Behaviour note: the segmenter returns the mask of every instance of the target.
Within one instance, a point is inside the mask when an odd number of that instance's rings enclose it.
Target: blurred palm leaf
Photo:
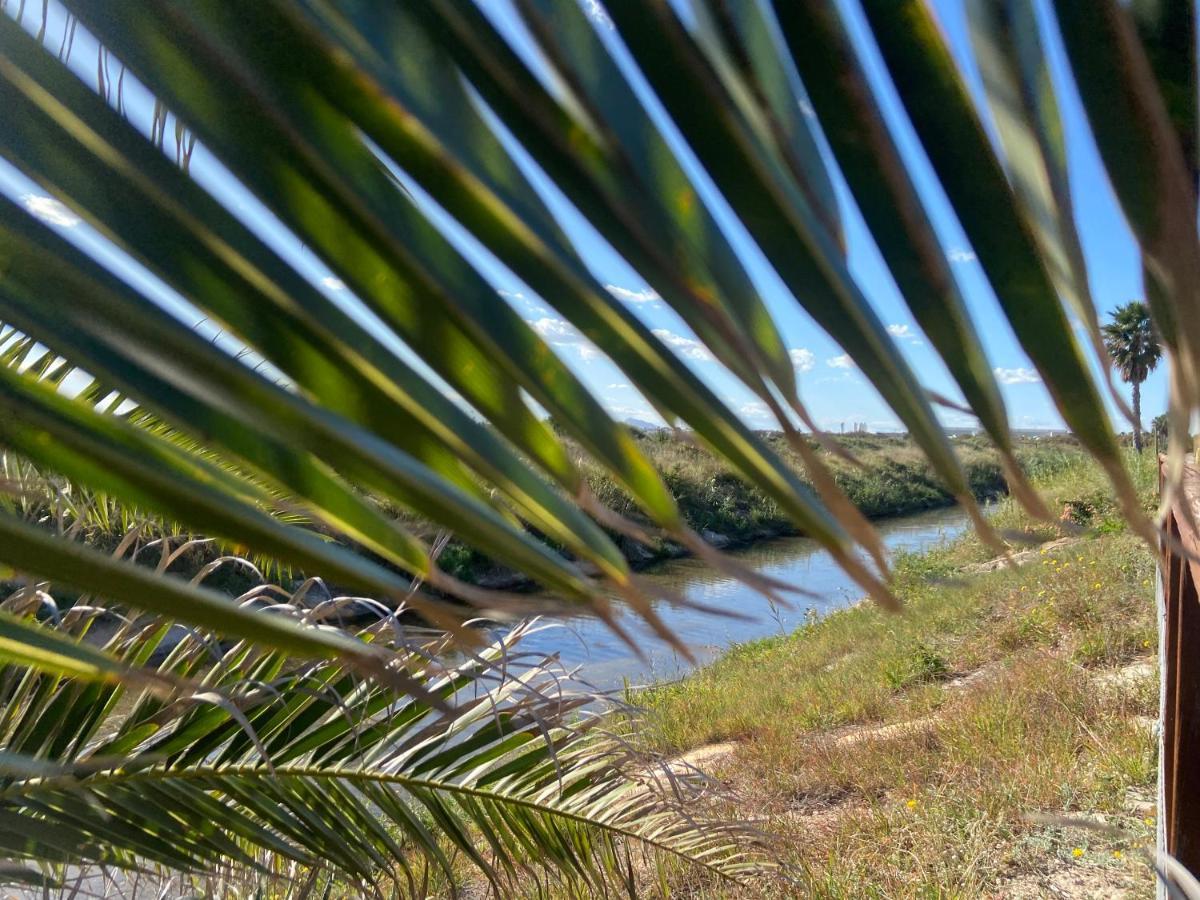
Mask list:
[[[863,0],[866,26],[881,54],[886,91],[867,76],[863,31],[837,2],[615,0],[607,5],[517,0],[510,9],[458,0],[400,4],[291,0],[115,3],[64,0],[61,5],[0,2],[0,156],[80,217],[89,239],[79,243],[0,197],[0,442],[41,470],[306,574],[330,576],[390,607],[406,602],[458,636],[471,605],[496,618],[569,607],[608,616],[613,599],[630,604],[670,640],[613,536],[674,540],[739,574],[687,527],[659,474],[541,333],[495,293],[493,274],[508,270],[558,313],[552,328],[607,355],[669,424],[686,427],[764,493],[880,601],[893,604],[877,537],[800,432],[812,427],[780,329],[750,275],[743,248],[754,244],[792,300],[842,345],[990,538],[929,394],[885,329],[847,263],[847,204],[856,204],[907,304],[1002,457],[1013,494],[1044,515],[1015,460],[1004,401],[906,155],[882,112],[893,89],[1012,329],[1067,423],[1105,468],[1134,528],[1155,539],[1125,472],[1095,367],[1105,364],[1074,214],[1059,112],[1063,93],[1077,88],[1112,185],[1144,254],[1147,298],[1171,366],[1173,434],[1181,436],[1200,399],[1200,246],[1196,238],[1196,85],[1192,3],[973,1],[971,23],[987,104],[975,103],[925,0]],[[0,561],[26,576],[70,583],[87,593],[362,674],[428,697],[387,649],[335,630],[238,606],[227,597],[81,546],[22,516],[19,498],[0,509]],[[771,411],[805,462],[807,479],[788,467],[677,354],[597,280],[556,212],[569,203],[693,331],[708,353]],[[533,578],[552,595],[523,600],[463,585],[443,572],[421,531],[381,511],[397,507]],[[14,623],[0,653],[18,665],[124,679],[128,666],[23,641]],[[642,513],[634,523],[599,504],[556,427],[627,491]],[[1074,84],[1058,83],[1046,61],[1060,24]],[[184,851],[150,842],[123,849],[167,861]],[[153,289],[117,257],[143,267],[164,290]],[[1071,315],[1082,323],[1095,354],[1076,341]],[[248,191],[262,207],[246,215],[238,191]],[[200,318],[220,332],[210,339],[190,324]],[[56,822],[41,849],[53,856]]]
[[[21,114],[2,140],[11,160],[80,211],[90,223],[276,367],[301,392],[272,386],[187,330],[41,226],[13,221],[4,241],[17,255],[1,301],[5,318],[152,410],[308,502],[317,516],[440,587],[448,587],[416,542],[349,501],[341,477],[417,511],[565,595],[585,599],[603,588],[525,535],[514,514],[595,567],[608,588],[640,604],[627,566],[611,541],[569,501],[581,502],[610,527],[624,527],[589,499],[577,469],[522,397],[524,390],[630,491],[651,522],[695,547],[657,474],[544,342],[493,291],[395,177],[401,170],[618,362],[661,411],[686,423],[768,493],[882,600],[887,590],[848,551],[851,539],[879,546],[815,455],[807,455],[820,501],[652,335],[596,283],[462,85],[464,77],[608,240],[627,257],[721,359],[788,424],[790,406],[805,416],[782,342],[729,242],[592,26],[572,4],[520,7],[568,93],[553,97],[471,4],[427,4],[410,13],[349,4],[270,2],[236,13],[222,2],[150,5],[155,14],[81,2],[69,9],[214,153],[413,351],[496,428],[479,425],[391,346],[305,279],[15,26],[5,25],[4,100]],[[966,481],[921,388],[841,262],[840,215],[808,121],[787,112],[780,93],[799,83],[766,9],[731,18],[724,8],[705,9],[699,41],[664,3],[655,13],[625,38],[691,146],[798,300],[842,343],[912,431],[954,493],[973,508]],[[1002,287],[1000,293],[1047,380],[1091,449],[1112,464],[1116,442],[1079,359],[1050,349],[1074,344],[1060,307]],[[937,277],[941,307],[912,302],[932,331],[961,385],[1006,456],[1013,486],[1021,487],[996,390],[943,265]],[[75,328],[59,328],[41,298],[47,290],[81,295]],[[920,202],[895,178],[913,215],[892,230],[895,267],[911,248],[896,243],[917,228]],[[956,74],[943,66],[908,78],[955,85]],[[781,22],[785,38],[803,25],[791,10]],[[1041,272],[1034,248],[1025,244],[1026,272]],[[536,461],[554,487],[532,474],[520,456]],[[918,243],[928,263],[935,253],[927,233]],[[125,191],[130,203],[108,203],[109,190]],[[117,336],[106,328],[114,315],[128,326]],[[619,29],[628,16],[619,3],[611,10]],[[910,298],[927,282],[914,271]]]

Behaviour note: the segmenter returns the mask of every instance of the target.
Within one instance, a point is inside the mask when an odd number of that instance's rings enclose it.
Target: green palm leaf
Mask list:
[[[1020,196],[1058,294],[1077,315],[1085,327],[1095,353],[1106,364],[1104,370],[1112,397],[1129,419],[1134,415],[1115,389],[1075,223],[1062,123],[1033,5],[1023,0],[1007,2],[978,1],[968,5],[973,25],[972,30],[991,110],[1004,146],[1014,190]]]
[[[1066,423],[1105,468],[1113,482],[1125,512],[1148,538],[1149,530],[1141,516],[1135,492],[1123,467],[1110,421],[1058,297],[1044,257],[1040,255],[1033,232],[989,144],[933,17],[920,0],[892,3],[868,1],[864,6],[905,107],[1019,340],[1043,378]]]
[[[832,5],[780,4],[777,9],[783,34],[809,88],[809,96],[848,183],[910,310],[947,364],[974,413],[1002,453],[1012,489],[1035,510],[1038,504],[1012,454],[1006,411],[986,357],[940,243],[869,86],[839,14]]]
[[[1180,66],[1178,48],[1160,42],[1157,71],[1144,52],[1133,18],[1117,4],[1106,2],[1086,10],[1080,4],[1056,3],[1054,7],[1084,108],[1122,210],[1141,247],[1146,295],[1159,333],[1173,361],[1171,372],[1171,474],[1164,500],[1180,482],[1189,420],[1200,395],[1200,324],[1193,296],[1200,272],[1200,250],[1196,238],[1196,184],[1193,166],[1194,139],[1180,133],[1172,119],[1185,125],[1197,100],[1174,88],[1168,101],[1160,90],[1162,83],[1178,85],[1187,64]],[[1143,12],[1138,18],[1144,29],[1154,23]],[[1189,43],[1187,35],[1174,39]]]
[[[215,668],[195,669],[207,654],[204,635],[192,634],[172,647],[157,670],[162,676],[199,678],[194,694],[173,698],[149,691],[121,698],[120,685],[93,689],[77,679],[24,674],[11,665],[0,670],[0,688],[6,693],[5,746],[16,748],[0,769],[0,846],[15,857],[128,867],[137,862],[202,874],[224,860],[242,864],[266,879],[290,864],[335,871],[349,883],[370,885],[425,865],[442,869],[444,877],[461,877],[451,858],[456,851],[499,887],[536,870],[601,891],[621,880],[620,859],[635,848],[676,855],[736,879],[761,866],[747,827],[707,820],[680,804],[700,802],[704,784],[685,774],[670,775],[671,800],[665,792],[666,778],[618,742],[587,727],[587,718],[571,724],[572,713],[591,698],[561,693],[551,672],[518,653],[519,633],[455,665],[432,664],[443,642],[394,649],[432,699],[455,703],[453,715],[440,714],[430,703],[351,676],[351,671],[336,662],[289,666],[285,654],[255,654],[245,644],[230,649]],[[106,645],[115,660],[143,660],[163,640],[162,630],[117,633]],[[104,714],[81,718],[61,714],[84,701]],[[57,769],[36,761],[54,743]],[[369,636],[375,644],[390,642],[378,625]]]

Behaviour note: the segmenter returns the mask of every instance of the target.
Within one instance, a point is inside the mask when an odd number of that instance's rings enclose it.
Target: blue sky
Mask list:
[[[652,108],[665,136],[677,149],[776,319],[795,363],[802,395],[818,423],[833,432],[862,421],[875,431],[896,428],[895,418],[835,344],[807,317],[745,234],[664,117]],[[857,0],[842,0],[871,77],[881,89],[885,114],[913,171],[999,379],[1016,428],[1061,427],[1061,422],[1039,379],[1013,337],[884,77],[877,52],[865,35]],[[1137,252],[1102,170],[1074,92],[1069,85],[1057,36],[1049,42],[1052,68],[1059,84],[1078,223],[1095,301],[1103,319],[1115,305],[1143,296]],[[713,359],[658,296],[576,213],[524,154],[514,149],[518,161],[574,241],[597,278],[676,350],[747,422],[757,427],[772,427],[760,403]],[[618,418],[658,419],[620,371],[545,304],[417,191],[418,201],[515,308],[546,338]],[[926,386],[957,397],[953,384],[909,314],[835,169],[847,237],[850,270]],[[366,320],[371,317],[334,277],[202,148],[198,148],[189,171],[244,221],[330,294]],[[193,322],[197,317],[188,304],[93,232],[88,226],[0,160],[0,189],[168,307]],[[962,0],[931,0],[975,97],[982,97],[978,74],[971,68]],[[505,0],[483,0],[484,7],[521,53],[536,64],[536,53]],[[135,123],[148,133],[152,98],[131,79],[126,78],[126,108]],[[83,79],[95,85],[96,47],[80,29],[70,63]],[[1154,373],[1143,389],[1144,421],[1164,410],[1167,399],[1164,372]],[[584,0],[601,33],[638,89],[638,77],[593,0]],[[63,13],[52,5],[49,35],[62,34]],[[974,424],[969,417],[952,411],[940,414],[949,425]],[[24,25],[35,30],[41,4],[29,3]]]

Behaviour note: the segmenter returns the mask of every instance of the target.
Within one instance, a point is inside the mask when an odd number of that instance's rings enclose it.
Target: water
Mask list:
[[[655,609],[701,665],[712,660],[730,645],[794,630],[803,623],[811,608],[817,616],[855,603],[863,593],[822,548],[808,538],[783,538],[765,542],[736,553],[739,560],[760,572],[816,593],[820,599],[792,595],[790,609],[774,608],[759,592],[695,559],[674,560],[645,573],[645,577],[702,604],[742,614],[741,620],[660,603]],[[594,689],[605,690],[679,678],[691,667],[687,660],[662,641],[636,614],[626,611],[617,620],[645,652],[647,659],[640,658],[600,621],[586,617],[565,620],[564,627],[537,632],[521,641],[521,651],[558,652],[567,668],[582,667],[580,678]],[[877,526],[888,553],[924,551],[956,537],[969,526],[966,514],[958,508],[946,508],[880,522]]]

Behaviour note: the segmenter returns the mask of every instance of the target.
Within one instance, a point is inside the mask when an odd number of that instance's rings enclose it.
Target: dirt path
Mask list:
[[[1070,860],[1052,860],[1039,871],[1026,872],[1001,885],[989,897],[993,900],[1039,900],[1046,897],[1061,900],[1090,900],[1095,897],[1128,900],[1145,895],[1145,882],[1128,868],[1088,864]],[[935,714],[903,722],[880,725],[858,725],[827,733],[826,737],[837,747],[849,747],[868,742],[893,740],[931,733],[951,711],[941,710]],[[845,797],[817,806],[786,811],[781,818],[787,829],[801,828],[809,832],[836,829],[843,817],[863,809],[861,798]],[[713,776],[724,774],[737,765],[738,741],[725,741],[696,748],[671,760],[669,764],[675,770],[697,769]],[[1099,690],[1121,692],[1136,689],[1156,672],[1156,661],[1146,656],[1119,668],[1097,670],[1091,678]],[[946,691],[959,691],[992,678],[1001,670],[999,664],[991,664],[945,684]],[[1128,812],[1141,818],[1154,815],[1154,803],[1144,797],[1129,797]],[[1149,730],[1157,727],[1157,719],[1138,717],[1136,722]]]
[[[1081,866],[1075,863],[1065,863],[1044,873],[1028,873],[1007,883],[990,897],[996,900],[1042,900],[1047,897],[1059,900],[1132,900],[1145,896],[1144,883],[1135,879],[1126,871],[1114,868]]]
[[[1029,549],[1013,553],[1008,556],[1000,556],[987,561],[964,566],[960,571],[965,575],[972,575],[996,571],[1005,568],[1022,565],[1033,561],[1047,552],[1063,548],[1079,542],[1082,538],[1076,537],[1064,537]]]

